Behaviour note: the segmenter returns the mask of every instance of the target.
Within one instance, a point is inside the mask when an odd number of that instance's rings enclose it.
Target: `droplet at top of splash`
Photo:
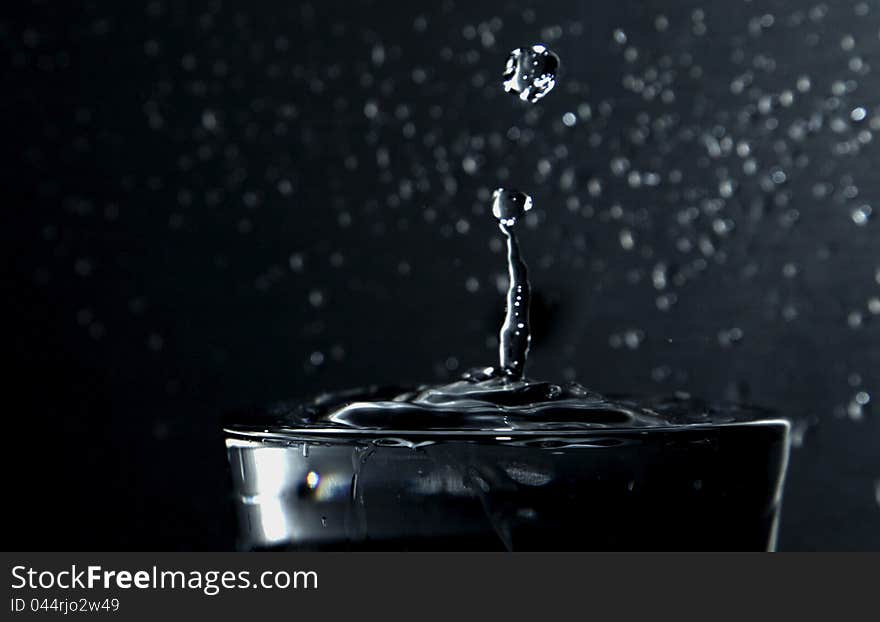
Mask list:
[[[551,91],[556,83],[556,76],[559,66],[559,57],[545,46],[540,44],[514,49],[509,55],[503,77],[503,85],[506,92],[513,92],[518,94],[519,98],[530,103],[535,103]]]
[[[501,188],[497,188],[493,193],[492,198],[492,213],[499,223],[506,226],[512,226],[532,208],[533,204],[532,198],[528,195],[517,190]]]

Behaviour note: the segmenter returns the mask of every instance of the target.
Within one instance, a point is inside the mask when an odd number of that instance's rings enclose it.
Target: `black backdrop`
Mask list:
[[[218,2],[21,3],[1,16],[3,246],[11,269],[3,282],[7,310],[6,514],[12,518],[6,549],[218,549],[233,545],[220,419],[233,409],[357,384],[433,381],[493,360],[505,266],[487,206],[490,188],[507,183],[532,193],[536,205],[521,238],[538,298],[531,376],[578,380],[604,392],[653,393],[683,390],[712,399],[738,399],[776,408],[796,423],[780,540],[781,549],[880,549],[880,423],[866,400],[880,393],[880,237],[870,212],[880,193],[875,173],[880,125],[880,5],[875,2],[562,2],[516,3]],[[541,41],[558,51],[563,64],[557,88],[534,107],[501,92],[499,77],[509,49]]]

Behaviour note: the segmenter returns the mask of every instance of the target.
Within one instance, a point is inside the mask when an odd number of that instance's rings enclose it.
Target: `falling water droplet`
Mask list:
[[[559,65],[559,57],[543,45],[537,44],[530,47],[517,48],[510,53],[503,76],[505,91],[517,93],[522,100],[532,103],[536,102],[552,90],[556,83],[556,76]]]

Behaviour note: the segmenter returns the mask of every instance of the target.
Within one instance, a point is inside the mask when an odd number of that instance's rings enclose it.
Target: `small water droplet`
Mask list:
[[[556,83],[556,76],[559,65],[559,57],[543,45],[537,44],[530,47],[517,48],[510,53],[503,76],[504,91],[517,93],[521,100],[532,103],[536,102],[552,90]]]
[[[852,221],[859,226],[864,226],[868,223],[872,216],[873,209],[870,205],[864,204],[853,209],[850,214]]]
[[[530,196],[516,190],[499,188],[494,191],[493,195],[492,212],[495,217],[502,225],[509,226],[515,225],[518,219],[524,216],[526,212],[530,210],[532,206],[532,200]]]

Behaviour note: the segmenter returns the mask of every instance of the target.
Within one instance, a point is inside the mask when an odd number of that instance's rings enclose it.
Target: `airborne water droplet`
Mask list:
[[[505,91],[517,93],[522,100],[532,103],[536,102],[552,90],[556,82],[556,76],[559,65],[559,57],[543,45],[538,44],[530,47],[517,48],[510,53],[503,76]]]

